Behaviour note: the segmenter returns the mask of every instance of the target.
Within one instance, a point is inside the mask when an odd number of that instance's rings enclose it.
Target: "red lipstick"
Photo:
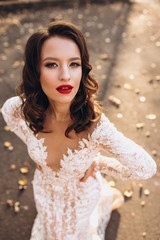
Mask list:
[[[68,94],[72,91],[73,87],[74,86],[68,85],[61,85],[56,88],[56,89],[59,93],[64,94]]]

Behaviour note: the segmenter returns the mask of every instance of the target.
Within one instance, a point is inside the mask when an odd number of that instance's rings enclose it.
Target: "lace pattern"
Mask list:
[[[104,114],[91,135],[88,136],[88,139],[83,139],[79,141],[79,149],[72,151],[69,147],[66,155],[64,155],[60,162],[61,166],[58,172],[53,171],[46,163],[47,155],[47,150],[44,144],[44,138],[38,139],[27,126],[20,114],[20,109],[21,101],[19,97],[13,97],[5,102],[2,108],[2,113],[6,122],[14,133],[27,145],[28,152],[32,160],[41,166],[43,171],[36,170],[34,176],[33,185],[34,195],[37,211],[37,216],[34,223],[30,240],[104,240],[104,236],[105,228],[110,218],[110,214],[112,209],[112,191],[107,182],[102,179],[100,172],[124,179],[146,179],[152,176],[156,171],[156,164],[147,152],[135,143],[119,132]],[[96,179],[89,177],[86,182],[79,182],[84,175],[94,160],[96,163]],[[112,154],[113,158],[106,157],[99,154],[100,149]]]
[[[148,153],[142,148],[134,142],[126,137],[114,127],[113,123],[110,122],[107,117],[103,114],[101,122],[95,130],[92,135],[93,138],[97,145],[98,146],[105,151],[111,153],[114,158],[108,158],[102,157],[98,158],[98,169],[103,172],[119,177],[123,179],[147,179],[153,176],[156,172],[156,164]],[[111,168],[113,170],[108,170]]]

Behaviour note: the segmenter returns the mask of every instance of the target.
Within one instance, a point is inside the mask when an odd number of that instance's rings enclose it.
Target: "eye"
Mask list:
[[[69,65],[72,67],[77,67],[81,66],[81,64],[77,62],[73,62]]]
[[[49,68],[54,68],[58,66],[55,62],[51,62],[53,63],[48,63],[44,65]]]

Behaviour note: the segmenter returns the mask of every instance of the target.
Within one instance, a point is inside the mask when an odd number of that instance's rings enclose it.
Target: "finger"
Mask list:
[[[92,177],[95,179],[96,179],[96,175],[94,174],[89,174],[91,175],[86,175],[81,179],[80,180],[81,182],[85,182],[88,178],[89,177],[91,176]]]
[[[42,170],[41,166],[37,164],[36,167],[38,170],[42,172]]]
[[[88,177],[92,176],[95,180],[96,178],[96,176],[94,171],[92,167],[91,167],[85,172],[85,176],[79,181],[85,182],[88,178]]]
[[[94,172],[91,176],[95,179],[96,179],[96,174]]]
[[[89,176],[89,170],[90,169],[86,170],[84,177],[79,181],[85,182]]]

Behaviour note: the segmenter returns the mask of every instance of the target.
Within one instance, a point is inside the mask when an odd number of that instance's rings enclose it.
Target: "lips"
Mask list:
[[[68,94],[72,91],[73,87],[74,86],[68,85],[61,85],[56,88],[56,89],[59,93],[64,94]]]

